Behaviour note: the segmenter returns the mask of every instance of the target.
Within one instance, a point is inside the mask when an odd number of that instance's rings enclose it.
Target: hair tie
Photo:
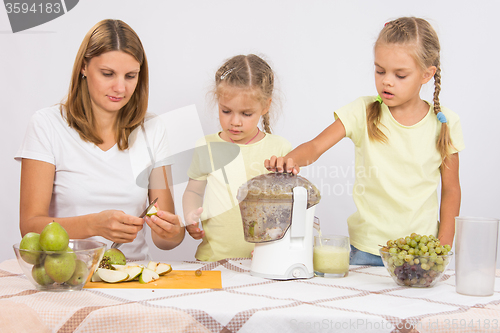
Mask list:
[[[440,111],[441,112],[438,112],[436,116],[437,116],[438,120],[442,123],[447,123],[447,120],[445,115]]]
[[[383,101],[381,97],[379,96],[381,95],[377,95],[376,100],[378,102],[381,104],[383,103]]]
[[[226,71],[221,75],[220,80],[224,80],[226,76],[227,76],[236,68],[232,68]]]

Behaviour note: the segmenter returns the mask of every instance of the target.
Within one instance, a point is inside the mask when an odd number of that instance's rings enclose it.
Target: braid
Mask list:
[[[379,129],[378,125],[380,124],[381,108],[381,103],[380,104],[377,100],[368,106],[367,111],[367,124],[368,134],[370,139],[382,142],[387,142],[387,138],[385,134]]]
[[[271,134],[270,121],[269,112],[262,116],[262,123],[264,130],[264,132]]]
[[[440,153],[441,157],[443,161],[450,156],[450,147],[453,147],[450,136],[449,128],[446,122],[441,124],[441,129],[436,145],[437,149]],[[439,94],[441,90],[441,72],[440,65],[438,59],[436,67],[436,72],[434,76],[435,89],[433,99],[434,107],[434,111],[436,115],[441,112],[441,108],[439,100]]]

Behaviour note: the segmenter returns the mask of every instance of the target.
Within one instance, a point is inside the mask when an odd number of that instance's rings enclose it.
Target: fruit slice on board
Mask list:
[[[127,281],[131,281],[138,278],[141,274],[142,273],[144,268],[141,266],[129,266],[125,268],[122,271],[128,273],[129,277],[125,280]]]
[[[173,270],[172,269],[171,265],[163,263],[159,263],[156,268],[155,271],[160,275],[164,275],[169,273]]]
[[[141,275],[139,277],[139,282],[145,284],[159,279],[159,274],[154,271],[147,268],[144,268]]]
[[[116,270],[112,270],[101,268],[99,268],[97,272],[97,273],[101,279],[105,282],[111,283],[115,283],[125,281],[128,277],[129,276],[127,272]]]

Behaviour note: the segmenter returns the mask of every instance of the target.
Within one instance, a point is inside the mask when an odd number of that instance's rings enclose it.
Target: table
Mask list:
[[[249,275],[250,259],[224,260],[208,264],[200,262],[170,262],[175,270],[194,270],[204,266],[208,269],[221,271],[223,289],[86,289],[74,292],[38,292],[22,273],[16,260],[12,259],[0,263],[0,332],[7,332],[183,332],[413,332],[500,332],[500,270],[497,270],[494,296],[487,297],[472,297],[455,293],[454,271],[448,269],[439,283],[432,288],[409,288],[396,285],[383,267],[351,266],[348,277],[337,279],[315,278],[304,280],[274,281]]]

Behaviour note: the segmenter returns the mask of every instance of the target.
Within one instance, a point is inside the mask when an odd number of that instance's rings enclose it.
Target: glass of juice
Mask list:
[[[349,269],[350,245],[349,238],[350,237],[338,235],[320,235],[315,237],[314,241],[313,260],[313,266],[315,275],[320,277],[335,278],[344,277],[348,275]]]

